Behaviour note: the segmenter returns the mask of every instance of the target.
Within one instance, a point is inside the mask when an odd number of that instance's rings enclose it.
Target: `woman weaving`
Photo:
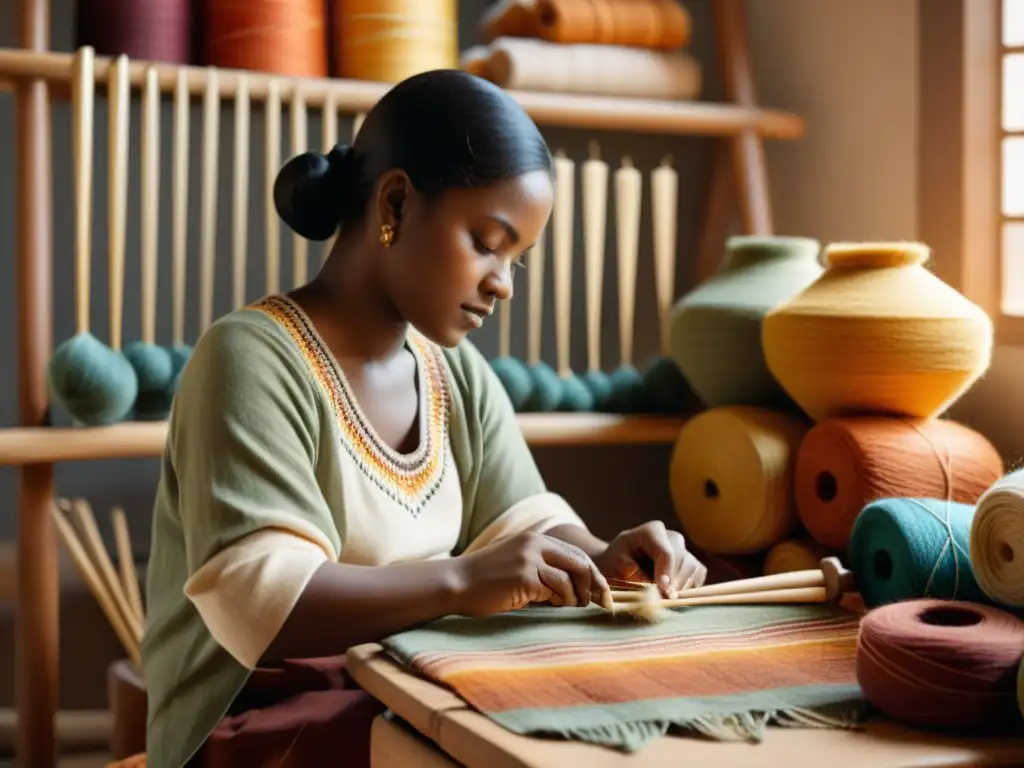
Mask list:
[[[463,338],[513,293],[513,272],[546,225],[553,199],[551,156],[535,124],[506,93],[482,80],[458,71],[435,71],[396,85],[368,114],[354,146],[294,157],[278,176],[274,193],[280,216],[301,236],[320,241],[340,233],[328,260],[314,281],[287,294],[270,296],[222,318],[201,338],[183,375],[172,414],[155,509],[143,663],[149,699],[147,763],[155,768],[220,765],[367,765],[370,719],[381,710],[366,694],[344,689],[339,672],[343,651],[449,614],[484,615],[542,602],[564,605],[609,604],[608,578],[653,578],[666,594],[703,582],[707,569],[686,551],[682,537],[655,522],[624,532],[609,543],[596,539],[564,500],[546,490],[503,390],[482,356]]]

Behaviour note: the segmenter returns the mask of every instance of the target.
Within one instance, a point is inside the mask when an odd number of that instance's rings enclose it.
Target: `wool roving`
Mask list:
[[[996,602],[1015,607],[1024,606],[1024,470],[1017,470],[1000,479],[979,498],[970,531],[970,556],[978,582],[986,594]]]
[[[973,504],[989,486],[1003,474],[1003,462],[997,451],[983,435],[953,421],[940,419],[921,422],[887,417],[855,417],[824,420],[813,427],[804,439],[797,453],[795,471],[795,493],[797,510],[803,524],[814,539],[830,547],[846,548],[855,519],[866,504],[880,498],[901,497],[949,498],[956,502]]]
[[[922,243],[835,243],[824,250],[827,270],[803,291],[765,316],[761,330],[765,355],[770,372],[815,421],[838,416],[874,414],[896,415],[925,420],[943,414],[990,365],[994,326],[985,312],[924,267],[930,249]]]
[[[857,680],[864,695],[878,710],[895,719],[918,727],[964,731],[994,731],[1019,718],[1016,691],[1020,661],[1024,653],[1024,621],[996,608],[959,601],[911,600],[875,609],[862,618],[857,644]]]
[[[974,511],[973,505],[922,498],[891,498],[874,501],[865,507],[854,524],[847,553],[847,566],[856,574],[858,590],[869,608],[904,600],[927,597],[962,600],[982,603],[989,602],[976,580],[969,554],[968,543]]]
[[[678,436],[671,458],[669,484],[675,512],[688,539],[701,548],[718,555],[742,555],[762,552],[791,533],[798,522],[792,495],[792,465],[798,445],[810,425],[806,420],[789,414],[746,406],[736,406],[706,410],[687,422]]]

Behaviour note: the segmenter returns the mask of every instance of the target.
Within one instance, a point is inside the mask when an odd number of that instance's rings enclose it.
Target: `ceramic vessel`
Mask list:
[[[790,409],[796,407],[768,370],[762,350],[761,322],[766,313],[804,289],[823,273],[819,259],[820,243],[809,237],[730,237],[722,265],[716,274],[679,300],[673,308],[669,331],[670,354],[696,394],[709,407],[745,405]]]
[[[943,414],[982,374],[990,364],[993,342],[993,324],[985,312],[925,268],[929,253],[927,245],[912,243],[836,243],[824,249],[825,273],[794,298],[769,313],[763,322],[763,341],[768,367],[794,400],[815,420],[848,415],[875,414],[927,419]]]

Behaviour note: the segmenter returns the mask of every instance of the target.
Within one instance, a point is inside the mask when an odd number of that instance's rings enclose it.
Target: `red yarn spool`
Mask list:
[[[112,57],[123,54],[135,59],[188,65],[191,61],[193,20],[190,0],[80,0],[76,4],[76,47],[91,46],[97,54]]]
[[[289,76],[318,78],[328,76],[327,18],[324,0],[205,0],[205,64],[216,67],[260,71]]]
[[[958,601],[924,599],[893,603],[869,612],[861,621],[857,650],[857,678],[866,699],[886,715],[917,727],[964,731],[997,730],[1019,718],[1016,696],[1016,679],[1024,648],[1024,621],[993,607]]]

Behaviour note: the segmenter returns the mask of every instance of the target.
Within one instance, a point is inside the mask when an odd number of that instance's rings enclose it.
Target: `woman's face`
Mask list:
[[[554,193],[550,173],[538,170],[485,188],[452,190],[429,202],[409,187],[400,197],[400,216],[395,219],[393,246],[384,250],[383,277],[391,302],[399,314],[428,338],[444,347],[456,346],[468,332],[481,326],[499,302],[513,298],[513,274],[518,266],[527,266],[524,255],[540,237],[552,210]]]

